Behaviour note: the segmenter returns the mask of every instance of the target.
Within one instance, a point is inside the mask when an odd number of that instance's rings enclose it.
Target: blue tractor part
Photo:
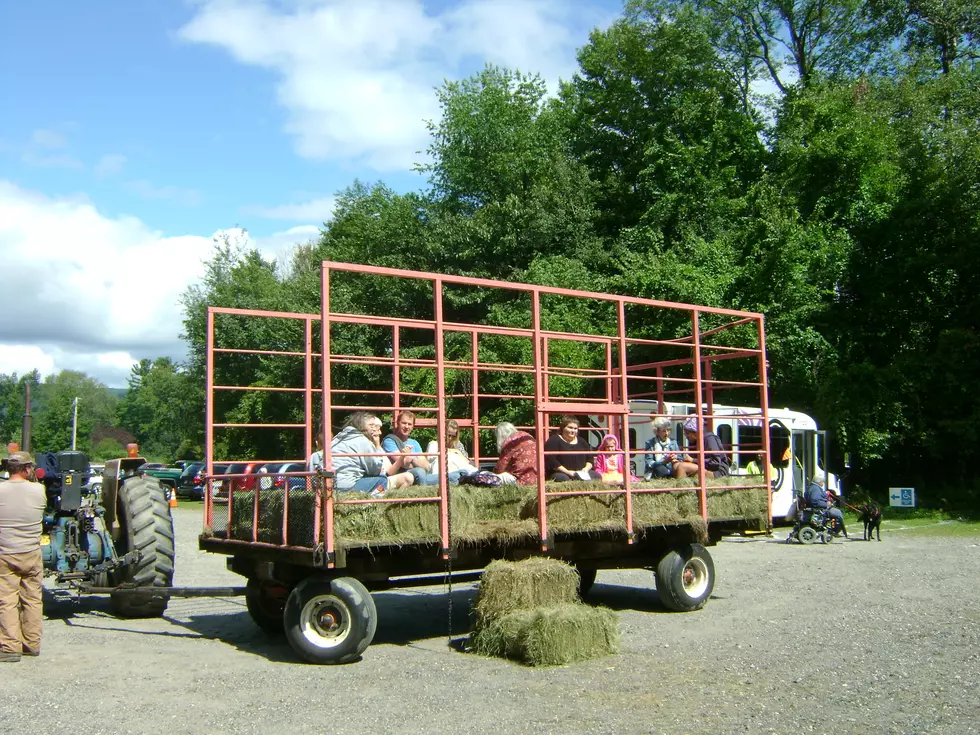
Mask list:
[[[95,492],[87,487],[89,477],[88,460],[83,452],[38,453],[35,459],[38,479],[46,487],[47,505],[43,520],[42,557],[45,570],[56,573],[59,582],[91,579],[125,562],[117,556],[111,536],[104,520],[105,512]]]
[[[110,599],[113,610],[122,617],[158,617],[166,610],[167,595],[154,594],[152,590],[172,586],[175,557],[173,523],[167,495],[158,480],[140,476],[136,469],[145,461],[137,456],[108,461],[100,490],[91,485],[88,458],[81,452],[65,451],[56,453],[44,452],[36,454],[37,479],[46,487],[47,501],[43,524],[42,557],[46,574],[55,575],[58,583],[84,589],[113,590]],[[132,594],[134,588],[145,589],[146,593]]]

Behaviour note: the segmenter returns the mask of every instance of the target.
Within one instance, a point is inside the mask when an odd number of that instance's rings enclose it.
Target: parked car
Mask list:
[[[229,495],[229,489],[235,490],[241,489],[241,485],[246,478],[236,477],[220,480],[212,480],[212,495],[218,502],[227,502]],[[233,462],[231,463],[223,463],[215,465],[215,474],[217,474],[217,468],[222,465],[224,466],[223,475],[241,475],[251,471],[250,465],[258,466],[257,463],[239,462]]]
[[[169,489],[176,489],[181,473],[181,469],[174,467],[169,467],[163,464],[157,463],[143,463],[137,470],[141,476],[153,477],[159,480],[162,485]]]
[[[185,497],[196,500],[203,500],[204,496],[204,486],[202,474],[206,467],[205,463],[200,461],[195,461],[186,463],[177,482],[176,492],[179,497]]]
[[[88,478],[85,487],[86,491],[93,493],[97,498],[101,498],[101,493],[104,470],[104,464],[90,464]]]
[[[271,462],[263,464],[255,473],[259,475],[258,484],[260,491],[285,488],[288,480],[290,489],[303,488],[306,484],[304,478],[286,477],[287,473],[305,472],[307,468],[306,463],[302,462]],[[273,477],[261,477],[261,475],[273,475]]]

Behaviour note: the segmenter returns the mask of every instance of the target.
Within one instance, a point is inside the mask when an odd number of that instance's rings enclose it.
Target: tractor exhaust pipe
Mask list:
[[[21,443],[23,451],[32,452],[31,445],[32,417],[31,412],[31,386],[30,382],[25,382],[25,410],[22,422],[22,441]]]

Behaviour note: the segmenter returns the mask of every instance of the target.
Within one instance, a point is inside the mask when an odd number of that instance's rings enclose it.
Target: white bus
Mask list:
[[[819,429],[813,417],[798,411],[770,408],[768,415],[770,447],[772,495],[772,519],[774,524],[792,523],[796,513],[796,497],[802,493],[818,467],[825,470],[828,453],[827,433]],[[760,408],[727,406],[714,404],[713,430],[729,452],[732,475],[748,475],[747,467],[753,459],[761,467],[763,421]],[[686,446],[682,427],[685,417],[696,413],[696,405],[688,403],[665,403],[663,411],[659,411],[657,401],[630,401],[629,442],[631,451],[643,450],[654,436],[653,421],[658,416],[668,416],[673,424],[671,434],[681,448]],[[827,472],[827,488],[840,494],[839,477]],[[644,456],[634,454],[632,458],[637,475],[644,475]],[[606,424],[599,416],[591,416],[590,423],[597,428]],[[590,435],[590,444],[597,444],[600,433],[594,430]],[[706,404],[702,409],[707,414],[709,409]]]

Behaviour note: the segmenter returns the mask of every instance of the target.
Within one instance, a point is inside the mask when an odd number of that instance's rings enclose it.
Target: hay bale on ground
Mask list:
[[[618,616],[611,610],[586,606],[580,602],[578,594],[579,576],[576,570],[565,562],[543,557],[534,557],[518,562],[495,561],[486,568],[474,606],[476,620],[471,642],[475,651],[484,655],[512,658],[531,665],[559,665],[615,653],[618,643]]]
[[[563,562],[545,557],[532,557],[519,562],[495,561],[486,566],[474,605],[477,628],[517,610],[527,610],[539,607],[552,607],[578,602],[579,574],[574,568]]]
[[[471,640],[475,651],[483,655],[511,658],[533,666],[561,665],[617,653],[619,639],[618,618],[615,612],[606,608],[588,606],[581,604],[565,604],[553,607],[541,607],[529,610],[516,610],[494,620],[475,631]]]

